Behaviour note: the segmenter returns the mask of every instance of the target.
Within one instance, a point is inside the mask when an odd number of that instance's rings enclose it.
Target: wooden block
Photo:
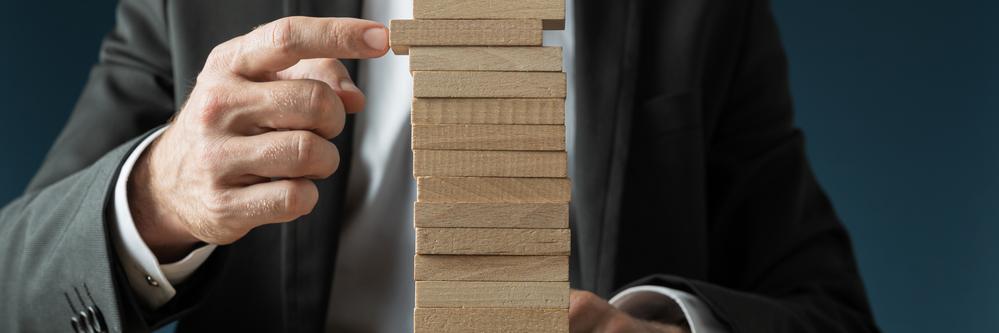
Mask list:
[[[424,124],[564,124],[565,116],[565,99],[454,99],[422,98],[413,100],[412,107],[412,121],[413,125]]]
[[[450,124],[446,125],[412,125],[412,149],[462,150],[515,150],[538,151],[565,151],[565,127],[561,125],[487,125]]]
[[[416,281],[568,281],[568,256],[487,256],[465,255],[416,255],[414,259],[414,277]]]
[[[417,183],[418,187],[417,200],[421,202],[462,203],[497,203],[501,202],[514,203],[562,203],[569,202],[570,196],[570,181],[565,178],[494,178],[472,177],[417,177]]]
[[[526,333],[548,333],[569,332],[568,309],[524,309],[502,308],[415,308],[414,313],[414,333],[467,333],[471,332],[484,333],[507,333],[511,332]]]
[[[416,254],[423,254],[492,255],[569,255],[570,249],[570,229],[496,229],[474,228],[416,228]]]
[[[410,47],[410,71],[521,71],[554,72],[562,71],[562,47]]]
[[[414,207],[415,226],[419,228],[551,228],[568,228],[568,203],[443,203],[415,202]]]
[[[416,281],[416,308],[545,308],[564,309],[568,308],[569,282],[509,282],[455,281]]]
[[[413,76],[414,97],[474,98],[478,97],[501,98],[564,98],[566,94],[566,78],[565,73],[559,72],[483,72],[461,71],[414,71]]]
[[[547,178],[567,176],[567,154],[563,152],[549,151],[470,151],[448,150],[414,150],[413,176],[478,177],[522,177],[529,178],[538,177]]]
[[[395,54],[408,54],[410,46],[542,46],[542,21],[535,19],[512,19],[509,20],[390,20],[390,44]]]
[[[538,19],[544,20],[544,29],[555,30],[564,29],[565,7],[565,0],[414,0],[413,5],[414,18],[419,19]]]

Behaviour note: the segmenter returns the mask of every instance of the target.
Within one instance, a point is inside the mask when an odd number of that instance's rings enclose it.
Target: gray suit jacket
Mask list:
[[[806,163],[802,134],[793,127],[785,58],[766,0],[642,0],[620,1],[575,0],[577,72],[577,150],[574,156],[572,285],[606,296],[632,283],[658,284],[689,291],[700,297],[733,332],[876,331],[846,234]],[[109,202],[118,167],[140,137],[166,122],[183,103],[208,53],[215,45],[285,15],[359,16],[357,0],[122,0],[115,28],[104,41],[100,58],[70,120],[24,195],[2,209],[0,218],[0,331],[72,331],[71,320],[82,321],[101,316],[112,331],[144,331],[180,318],[179,331],[322,331],[327,308],[350,156],[351,120],[336,142],[342,153],[341,171],[319,183],[321,201],[313,213],[293,223],[260,227],[233,245],[218,249],[165,307],[152,312],[137,305],[109,241]]]

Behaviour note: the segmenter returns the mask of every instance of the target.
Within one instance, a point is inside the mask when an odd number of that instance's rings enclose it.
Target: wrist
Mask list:
[[[161,263],[168,263],[178,261],[199,245],[200,241],[187,231],[175,210],[168,207],[165,200],[159,195],[157,180],[161,178],[156,176],[150,160],[157,143],[153,142],[146,151],[142,153],[134,166],[127,183],[127,190],[130,212],[139,235]]]

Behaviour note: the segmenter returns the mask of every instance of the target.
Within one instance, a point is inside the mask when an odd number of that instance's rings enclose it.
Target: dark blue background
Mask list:
[[[999,331],[999,177],[999,41],[999,4],[993,1],[844,0],[840,1],[773,0],[789,56],[799,123],[807,135],[810,159],[854,239],[861,268],[880,326],[888,332]],[[114,1],[101,0],[78,1],[8,2],[0,13],[0,62],[4,68],[0,85],[1,125],[0,202],[6,202],[20,194],[64,123],[97,55],[100,38],[112,26]]]

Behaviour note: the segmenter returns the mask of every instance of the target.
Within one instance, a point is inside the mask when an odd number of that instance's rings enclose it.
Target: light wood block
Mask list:
[[[543,308],[564,309],[568,308],[569,282],[483,282],[461,281],[416,281],[416,308]]]
[[[416,281],[568,281],[568,256],[487,256],[465,255],[416,255],[414,259],[414,277]]]
[[[565,73],[559,72],[483,72],[461,71],[413,71],[413,77],[414,97],[475,98],[479,97],[498,98],[564,98],[566,94],[566,78]]]
[[[542,21],[535,19],[513,19],[509,20],[390,20],[390,44],[395,54],[408,54],[409,47],[416,46],[542,46]]]
[[[512,332],[523,333],[548,333],[569,332],[568,309],[523,309],[501,308],[415,308],[414,313],[414,329],[416,333],[508,333]]]
[[[450,124],[446,125],[412,125],[412,149],[458,150],[514,150],[537,151],[565,151],[565,127],[561,125],[483,125]]]
[[[567,156],[566,152],[546,151],[472,151],[447,150],[414,150],[413,176],[478,177],[538,177],[547,178],[567,176]]]
[[[490,255],[569,255],[570,249],[570,234],[569,229],[496,229],[474,228],[416,228],[416,254],[423,254]]]
[[[417,183],[418,189],[417,200],[421,202],[460,203],[562,203],[569,202],[570,196],[570,181],[565,178],[495,178],[473,177],[417,177]]]
[[[568,203],[443,203],[415,202],[414,207],[415,226],[419,228],[561,228],[568,228]]]
[[[410,47],[410,71],[518,71],[557,72],[562,71],[562,47]]]
[[[413,100],[411,117],[413,125],[424,124],[564,124],[565,116],[565,99],[477,99],[421,98]]]
[[[550,30],[559,30],[564,29],[565,8],[565,0],[413,0],[413,18],[420,19],[515,19],[519,18],[528,19],[544,19],[544,28]]]

